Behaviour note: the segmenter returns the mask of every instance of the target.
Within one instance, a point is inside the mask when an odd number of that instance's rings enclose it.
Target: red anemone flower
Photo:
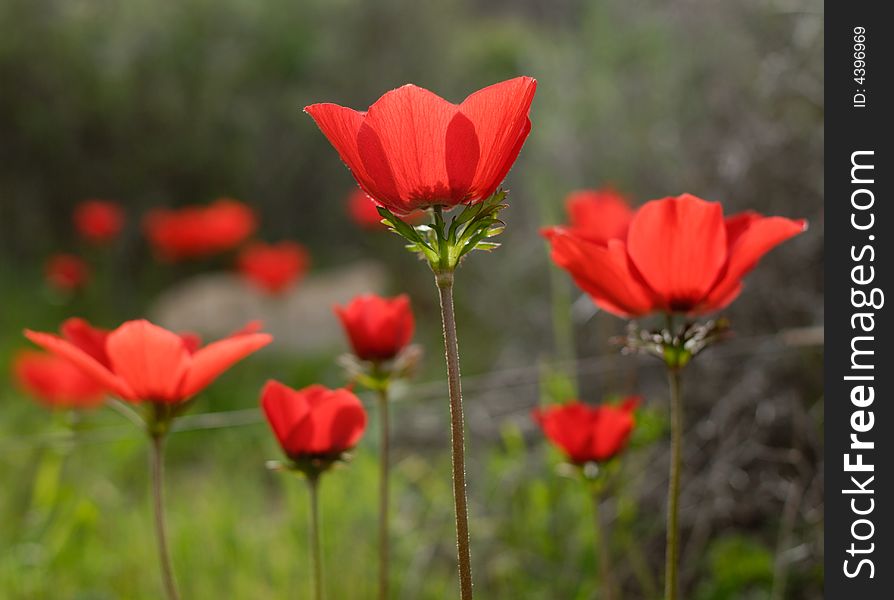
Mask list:
[[[80,236],[87,241],[96,244],[103,244],[111,241],[118,236],[124,225],[124,213],[119,204],[115,202],[95,199],[81,202],[75,207],[73,218],[75,228]]]
[[[624,238],[634,213],[625,197],[613,189],[606,188],[595,190],[581,190],[570,193],[566,200],[566,207],[569,218],[569,229],[578,236],[596,243],[606,243],[609,239]]]
[[[411,341],[414,330],[414,319],[410,306],[409,296],[403,294],[393,298],[385,298],[371,294],[356,296],[346,307],[335,306],[334,311],[341,321],[356,356],[362,360],[379,361],[392,359]]]
[[[255,243],[248,246],[241,251],[237,262],[240,273],[250,282],[263,291],[273,294],[281,293],[301,279],[308,269],[310,262],[309,254],[304,247],[297,243],[289,241],[283,241],[276,244]]]
[[[459,104],[451,103],[429,91],[410,84],[386,93],[363,113],[334,104],[314,104],[305,108],[349,168],[362,189],[380,205],[399,215],[406,215],[416,209],[440,205],[449,208],[459,204],[480,202],[492,195],[508,173],[530,131],[529,109],[536,89],[536,81],[529,77],[519,77],[478,90]]]
[[[235,200],[222,198],[207,206],[189,206],[178,209],[156,209],[148,214],[144,222],[144,229],[148,240],[160,257],[173,261],[187,259],[205,258],[233,249],[247,239],[257,229],[257,219],[251,208],[244,204]]]
[[[385,230],[385,226],[382,223],[382,217],[378,212],[376,202],[361,189],[355,188],[348,198],[347,209],[348,214],[355,224],[363,229],[376,230]],[[403,220],[409,223],[420,223],[426,218],[426,212],[421,210],[417,210],[404,217]]]
[[[313,385],[299,390],[295,390],[271,379],[262,389],[261,404],[269,424],[286,455],[295,460],[314,457],[334,457],[354,447],[361,438],[367,424],[367,414],[357,396],[345,388],[331,390],[321,385]]]
[[[45,268],[45,277],[49,285],[64,292],[72,292],[83,288],[90,279],[90,269],[84,260],[75,255],[62,253],[54,255],[47,261]]]
[[[552,260],[571,274],[577,284],[602,308],[621,317],[635,317],[657,312],[697,315],[720,310],[734,300],[742,290],[742,278],[754,268],[761,257],[775,246],[805,230],[807,221],[763,216],[754,212],[745,212],[724,218],[720,203],[708,202],[688,194],[647,202],[635,212],[625,236],[594,242],[565,227],[547,228],[543,233],[552,245]]]
[[[179,335],[144,320],[127,321],[113,331],[107,332],[92,328],[83,321],[68,321],[63,327],[63,336],[25,330],[26,337],[49,352],[70,361],[110,393],[130,402],[151,402],[165,404],[174,404],[184,402],[205,388],[235,363],[270,343],[273,339],[269,334],[255,332],[253,327],[201,348],[194,334]]]
[[[595,406],[575,401],[566,404],[537,409],[533,412],[533,417],[549,440],[566,454],[570,461],[576,464],[605,461],[613,457],[625,448],[634,425],[633,412],[641,400],[637,397],[629,397],[617,406],[607,404]]]
[[[29,350],[18,353],[13,361],[13,372],[20,386],[33,397],[50,408],[73,408],[82,409],[96,407],[104,402],[104,388],[70,361],[52,354]]]

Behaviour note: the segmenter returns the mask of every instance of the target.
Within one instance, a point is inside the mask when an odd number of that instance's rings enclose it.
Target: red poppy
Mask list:
[[[625,197],[613,189],[606,188],[595,190],[581,190],[570,193],[566,200],[566,207],[569,217],[569,229],[578,236],[596,243],[607,243],[609,239],[624,238],[634,213]]]
[[[75,227],[79,235],[89,242],[99,244],[109,242],[118,236],[124,226],[124,214],[120,205],[112,201],[98,200],[88,200],[80,203],[75,207],[73,218]]]
[[[388,360],[395,357],[411,341],[414,330],[414,319],[410,306],[409,296],[403,294],[393,298],[385,298],[371,294],[357,296],[345,307],[335,306],[334,310],[343,325],[355,354],[362,360],[377,361]]]
[[[149,213],[144,222],[145,233],[152,246],[163,259],[174,260],[205,258],[234,248],[247,239],[257,229],[257,219],[251,208],[239,201],[223,198],[207,206],[190,206],[178,209],[157,209]]]
[[[272,339],[270,335],[251,331],[241,332],[201,348],[193,333],[182,336],[159,327],[145,320],[127,321],[110,333],[94,329],[82,321],[68,321],[63,327],[63,336],[25,330],[26,337],[46,350],[71,362],[111,393],[127,401],[176,404],[187,400],[205,388],[236,362],[270,343]]]
[[[348,214],[355,224],[364,229],[375,230],[385,230],[385,226],[382,223],[382,218],[378,211],[376,202],[371,198],[361,189],[355,188],[349,196],[347,207]],[[420,223],[424,221],[427,214],[425,211],[417,210],[404,217],[403,220],[409,223]]]
[[[45,277],[50,286],[65,292],[72,292],[83,288],[88,282],[90,278],[90,269],[84,260],[74,254],[54,254],[47,262],[45,268]]]
[[[415,209],[441,205],[449,208],[459,204],[479,202],[491,196],[506,176],[518,155],[531,127],[528,115],[537,82],[529,77],[519,77],[478,90],[459,104],[453,104],[427,90],[409,84],[386,93],[363,113],[334,104],[315,104],[304,108],[338,152],[363,190],[377,202],[398,215],[406,215]]]
[[[289,241],[283,241],[275,244],[254,243],[243,249],[238,258],[238,269],[247,280],[264,291],[273,294],[277,294],[282,292],[302,278],[308,269],[310,262],[309,255],[304,247],[297,243]]]
[[[13,364],[13,372],[20,386],[27,392],[45,405],[55,408],[91,408],[102,404],[104,397],[104,389],[97,382],[68,360],[51,354],[35,351],[22,351],[15,358]]]
[[[563,451],[572,463],[579,464],[608,460],[623,450],[627,443],[634,425],[633,413],[639,402],[639,397],[629,397],[617,406],[605,404],[596,406],[574,401],[566,404],[537,409],[533,412],[533,417],[549,440]]]
[[[367,414],[357,396],[345,388],[331,390],[321,385],[313,385],[299,390],[295,390],[271,379],[262,389],[261,404],[269,424],[285,453],[294,460],[313,457],[334,457],[354,447],[361,438],[367,423]]]
[[[742,278],[755,267],[759,259],[772,248],[806,229],[806,221],[764,216],[754,212],[746,212],[724,218],[721,205],[686,194],[648,202],[635,212],[625,236],[610,239],[604,242],[593,242],[564,227],[547,228],[543,233],[552,244],[552,260],[571,274],[577,284],[602,308],[621,317],[640,316],[654,312],[702,314],[722,309],[735,299],[742,289]]]

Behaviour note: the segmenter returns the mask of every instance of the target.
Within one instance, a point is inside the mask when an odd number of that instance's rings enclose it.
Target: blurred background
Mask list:
[[[389,89],[411,81],[456,102],[480,87],[521,74],[538,78],[531,135],[506,183],[510,193],[503,247],[463,264],[456,289],[469,437],[470,505],[476,587],[482,598],[599,598],[590,500],[529,420],[533,406],[577,397],[592,403],[637,392],[645,398],[637,432],[606,510],[611,522],[617,576],[628,598],[658,598],[663,564],[667,392],[659,362],[620,354],[607,340],[624,332],[624,322],[598,311],[550,261],[538,228],[565,220],[564,197],[574,189],[611,185],[636,203],[684,192],[723,202],[726,213],[747,209],[810,220],[810,230],[767,256],[728,311],[736,337],[698,357],[684,381],[687,426],[682,504],[684,598],[813,599],[822,598],[823,16],[820,0],[771,0],[734,3],[584,0],[533,1],[187,0],[176,1],[6,0],[0,5],[0,482],[0,595],[4,598],[157,598],[160,594],[147,491],[147,443],[140,432],[108,409],[74,414],[49,410],[31,401],[11,373],[25,327],[50,331],[75,314],[107,328],[138,315],[213,338],[260,317],[278,341],[227,374],[202,395],[169,444],[168,501],[173,557],[185,598],[302,598],[309,574],[304,485],[263,467],[280,454],[257,409],[259,387],[271,376],[293,386],[345,383],[333,359],[347,349],[330,306],[362,291],[410,294],[417,319],[416,340],[427,352],[414,379],[400,389],[394,407],[393,597],[436,600],[456,595],[447,408],[436,294],[428,271],[388,232],[359,228],[346,210],[353,179],[302,107],[323,100],[363,109]],[[297,240],[310,255],[309,273],[295,288],[275,296],[265,295],[234,273],[234,251],[182,263],[160,260],[143,235],[145,214],[162,207],[208,204],[222,196],[244,201],[257,215],[256,240]],[[373,422],[351,465],[327,477],[322,502],[329,596],[335,598],[371,598],[375,580],[376,430]],[[124,231],[102,248],[79,240],[71,218],[76,204],[92,197],[117,201],[124,209]],[[48,260],[62,251],[82,258],[93,276],[75,291],[47,283]]]

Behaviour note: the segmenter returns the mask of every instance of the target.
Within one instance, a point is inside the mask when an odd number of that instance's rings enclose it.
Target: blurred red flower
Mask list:
[[[80,203],[75,207],[73,218],[76,231],[81,237],[91,243],[100,244],[108,242],[116,238],[120,233],[124,225],[124,212],[118,203],[104,200],[88,200]]]
[[[76,255],[61,253],[50,257],[45,266],[45,278],[49,285],[64,292],[71,292],[81,289],[89,282],[91,274],[90,270],[85,261]]]
[[[269,424],[286,455],[295,460],[313,457],[334,457],[355,446],[361,438],[367,424],[367,414],[357,396],[347,389],[329,389],[321,385],[313,385],[299,390],[295,390],[271,379],[262,389],[261,404]]]
[[[625,448],[634,425],[633,412],[641,400],[637,397],[628,397],[618,406],[605,404],[596,406],[575,401],[565,404],[535,409],[532,416],[549,440],[563,451],[572,463],[579,464],[609,460]]]
[[[253,328],[200,348],[197,338],[192,334],[179,335],[144,320],[128,321],[109,333],[93,328],[80,320],[70,321],[63,325],[63,336],[25,330],[26,337],[49,352],[70,361],[109,392],[127,401],[172,404],[187,400],[205,388],[236,362],[270,343],[272,339],[271,335],[255,332]]]
[[[104,403],[104,388],[68,360],[51,354],[35,351],[23,351],[17,354],[13,362],[13,373],[20,386],[33,397],[50,408],[92,408]]]
[[[159,256],[166,260],[178,260],[204,258],[233,249],[247,239],[257,229],[257,220],[252,208],[236,200],[222,198],[206,206],[189,206],[178,209],[157,209],[150,212],[144,220],[144,231],[150,243]]]
[[[240,272],[247,280],[262,290],[272,294],[279,294],[298,281],[305,275],[310,263],[310,256],[304,247],[297,243],[289,241],[283,241],[276,244],[255,243],[248,246],[241,251],[237,261],[237,265]]]
[[[705,201],[689,194],[647,202],[635,212],[625,236],[595,242],[566,227],[547,228],[542,232],[552,245],[552,260],[571,274],[577,284],[602,308],[621,317],[634,317],[656,312],[702,314],[722,309],[738,296],[742,288],[742,278],[755,267],[760,258],[775,246],[805,230],[807,221],[763,216],[754,212],[746,212],[724,218],[721,203]]]
[[[530,130],[529,110],[536,88],[536,81],[529,77],[519,77],[476,91],[458,105],[449,102],[429,91],[410,84],[386,93],[363,113],[331,103],[309,105],[305,109],[338,152],[363,190],[378,203],[398,215],[405,215],[416,209],[438,205],[452,207],[459,204],[479,202],[491,196],[506,176],[519,153]]]
[[[361,189],[355,188],[349,196],[347,206],[348,214],[355,224],[364,229],[385,231],[386,226],[382,224],[382,217],[378,212],[376,202],[371,198]],[[416,210],[402,218],[405,221],[412,224],[423,222],[428,213],[422,210]]]
[[[403,294],[393,298],[385,298],[372,294],[356,296],[346,307],[335,306],[334,311],[341,321],[356,356],[362,360],[377,361],[388,360],[395,357],[412,339],[415,324],[408,295]]]
[[[634,213],[626,197],[614,190],[609,188],[594,190],[581,190],[570,193],[566,200],[566,207],[569,217],[569,229],[580,237],[596,243],[607,243],[609,239],[624,238]]]

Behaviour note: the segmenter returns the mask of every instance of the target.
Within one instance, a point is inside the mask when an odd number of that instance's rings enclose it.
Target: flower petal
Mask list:
[[[763,217],[755,213],[746,213],[730,217],[727,221],[727,228],[731,236],[728,265],[725,272],[713,288],[704,303],[705,311],[719,310],[735,299],[741,289],[741,279],[756,266],[761,257],[782,242],[806,230],[807,224],[805,220],[794,220],[782,217]]]
[[[26,330],[25,335],[29,340],[51,353],[66,359],[78,367],[86,374],[111,393],[125,400],[136,401],[138,398],[128,384],[116,375],[87,352],[66,339],[50,334]]]
[[[188,398],[201,391],[235,363],[272,342],[272,335],[261,333],[252,334],[241,334],[220,340],[200,349],[193,354],[180,389],[181,398]]]
[[[638,210],[631,223],[627,239],[628,252],[635,266],[645,281],[661,298],[666,310],[686,312],[698,304],[710,290],[727,260],[727,243],[721,204],[702,200],[687,193],[678,197],[649,201]]]
[[[293,446],[288,443],[294,432],[303,422],[307,421],[310,413],[309,404],[303,395],[296,392],[287,386],[275,380],[269,380],[265,385],[261,394],[261,402],[262,408],[273,431],[284,451],[288,454],[299,454],[304,449],[299,445]]]
[[[155,402],[173,403],[186,399],[180,392],[181,383],[190,363],[190,356],[185,343],[179,335],[155,325],[145,320],[137,320],[124,323],[109,335],[107,343],[107,352],[114,372],[126,382],[140,400]]]
[[[492,195],[513,165],[530,130],[529,110],[536,90],[536,80],[530,77],[517,77],[482,89],[468,96],[458,108],[473,124],[478,143],[477,166],[469,194],[469,200],[484,199]]]
[[[543,234],[552,244],[551,258],[556,264],[570,273],[578,286],[589,295],[598,306],[620,317],[636,316],[646,314],[654,310],[654,302],[649,291],[640,282],[630,268],[629,261],[624,243],[619,240],[611,240],[608,246],[597,244],[586,240],[561,227],[544,229]]]

